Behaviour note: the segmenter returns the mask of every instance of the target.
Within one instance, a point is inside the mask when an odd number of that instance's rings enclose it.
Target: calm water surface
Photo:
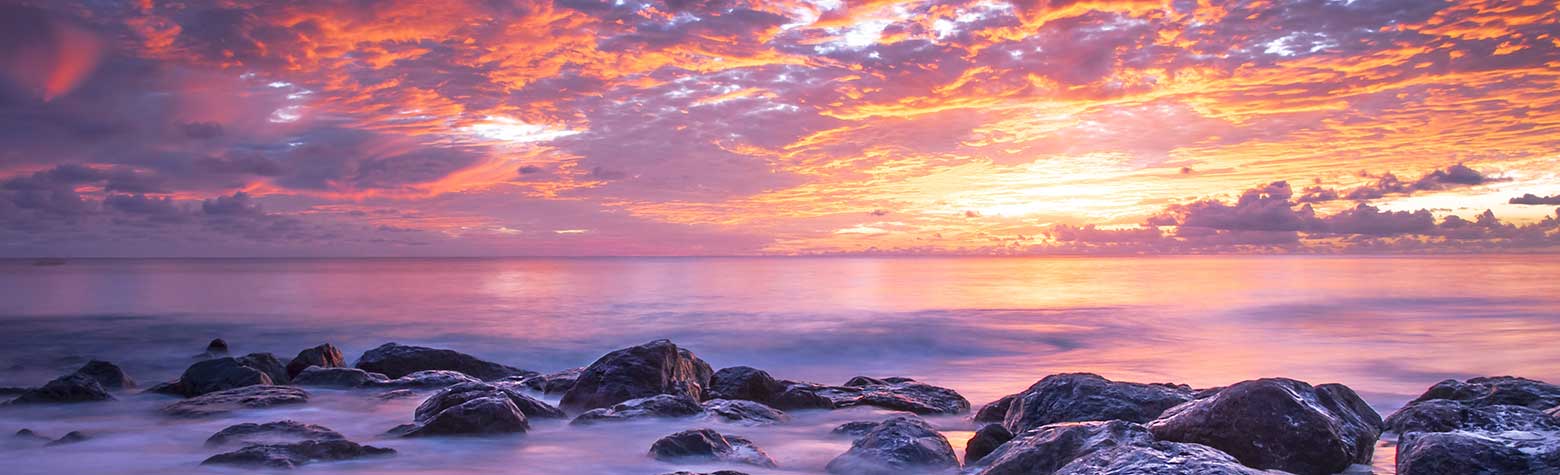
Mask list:
[[[839,383],[855,375],[906,376],[958,390],[978,406],[1056,372],[1089,371],[1117,380],[1183,383],[1202,388],[1270,375],[1348,384],[1385,415],[1440,379],[1505,374],[1560,381],[1560,258],[1552,256],[1462,256],[1454,257],[1226,257],[987,259],[965,258],[722,258],[406,260],[89,260],[38,267],[27,261],[0,261],[0,386],[37,385],[94,357],[118,362],[145,386],[176,377],[211,337],[223,337],[237,353],[274,352],[286,360],[302,348],[329,341],[354,356],[386,341],[447,347],[526,369],[549,371],[584,365],[611,349],[667,337],[718,367],[750,364],[783,378]],[[98,436],[88,443],[44,449],[4,451],[8,474],[226,472],[196,465],[213,452],[200,446],[205,437],[230,423],[288,418],[327,425],[360,442],[397,448],[395,459],[307,466],[305,473],[448,473],[452,472],[652,474],[694,467],[654,462],[643,454],[656,437],[707,422],[677,421],[580,428],[544,423],[525,436],[481,439],[399,440],[380,438],[383,431],[409,420],[418,400],[379,401],[369,392],[317,390],[309,405],[203,421],[167,420],[154,412],[167,397],[129,394],[116,403],[49,408],[0,408],[0,432],[28,427],[51,436],[78,429]],[[768,428],[717,427],[753,438],[781,463],[782,470],[749,473],[816,473],[850,441],[826,436],[833,424],[883,415],[861,408],[796,414],[793,424]],[[957,417],[936,420],[959,448],[973,427]],[[1391,473],[1391,446],[1377,449],[1377,473]]]

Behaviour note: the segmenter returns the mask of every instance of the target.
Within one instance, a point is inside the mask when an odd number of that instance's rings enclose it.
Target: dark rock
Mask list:
[[[343,435],[326,427],[289,420],[259,424],[246,423],[229,426],[209,437],[204,444],[208,447],[216,447],[237,443],[249,445],[283,444],[309,440],[328,440],[345,439]]]
[[[852,421],[840,425],[831,430],[831,434],[846,436],[854,438],[862,436],[870,432],[883,423],[875,421]]]
[[[393,449],[361,445],[347,440],[334,439],[321,441],[311,440],[286,444],[251,445],[232,452],[215,455],[203,461],[201,465],[225,465],[256,468],[291,469],[304,464],[321,461],[335,461],[377,456],[386,456],[396,453]]]
[[[1553,396],[1554,386],[1532,380],[1511,377],[1472,378],[1465,383],[1451,380],[1436,384],[1422,396],[1390,416],[1385,423],[1388,428],[1400,434],[1397,467],[1400,474],[1458,473],[1481,474],[1560,473],[1560,422],[1552,416],[1556,409],[1540,410]]]
[[[216,358],[226,356],[230,353],[229,345],[222,338],[216,338],[210,342],[203,353],[196,356],[199,358]]]
[[[613,422],[638,419],[688,417],[700,414],[704,410],[697,402],[687,396],[662,394],[649,397],[629,400],[607,408],[594,409],[581,414],[570,423],[574,425],[585,425],[603,422]]]
[[[441,388],[466,383],[480,383],[481,381],[473,377],[457,371],[445,370],[424,370],[411,373],[392,380],[369,382],[370,386],[405,388]]]
[[[710,429],[697,429],[684,431],[669,435],[654,442],[649,451],[654,458],[664,461],[722,462],[739,463],[765,467],[776,467],[772,458],[746,438],[722,434]]]
[[[549,396],[564,394],[573,387],[580,374],[584,371],[583,367],[569,369],[547,374],[521,378],[518,382],[530,390]]]
[[[329,343],[325,343],[315,347],[303,350],[286,365],[286,372],[289,377],[295,377],[307,368],[312,366],[322,368],[338,368],[346,366],[343,355],[339,349]]]
[[[356,363],[355,367],[372,372],[382,373],[391,378],[399,378],[415,372],[429,370],[442,370],[455,371],[483,380],[494,380],[512,376],[529,376],[535,373],[479,359],[469,355],[451,350],[387,343],[379,347],[366,351]]]
[[[1409,433],[1399,440],[1396,467],[1398,475],[1437,475],[1448,474],[1471,475],[1507,475],[1552,473],[1533,466],[1534,462],[1527,454],[1498,440],[1464,432]],[[1560,471],[1559,466],[1553,468]]]
[[[1542,412],[1522,406],[1499,405],[1481,406],[1471,406],[1461,401],[1438,399],[1433,399],[1410,404],[1391,415],[1385,422],[1385,427],[1397,433],[1467,431],[1493,434],[1510,431],[1560,431],[1560,424]]]
[[[758,402],[747,400],[712,399],[701,404],[706,415],[712,420],[723,422],[752,426],[778,424],[789,420],[789,415]]]
[[[621,402],[663,394],[682,395],[697,401],[703,399],[703,388],[708,387],[714,372],[709,365],[688,351],[680,348],[668,340],[657,340],[642,345],[617,350],[605,355],[586,368],[580,375],[573,386],[562,397],[560,407],[569,411],[584,411],[612,406]]]
[[[164,414],[177,417],[203,417],[227,413],[239,410],[265,408],[282,405],[306,403],[310,395],[301,389],[285,386],[255,385],[204,394],[193,398],[175,402],[166,406],[162,410]]]
[[[72,403],[104,401],[115,399],[94,378],[78,373],[74,373],[52,380],[41,387],[28,390],[6,404]]]
[[[455,385],[440,391],[423,402],[415,411],[414,421],[425,422],[447,409],[464,403],[470,400],[487,397],[506,397],[529,419],[566,418],[565,414],[557,408],[512,389],[496,385],[479,382],[469,382]]]
[[[410,389],[397,389],[395,390],[387,391],[376,395],[376,398],[383,400],[392,400],[417,396],[417,392]]]
[[[1016,434],[1038,427],[1059,422],[1071,422],[1117,420],[1145,423],[1158,417],[1167,409],[1192,399],[1190,389],[1167,385],[1117,382],[1089,373],[1071,373],[1047,376],[1014,397],[1004,417],[1004,426]]]
[[[973,418],[973,421],[977,423],[1002,423],[1013,401],[1017,399],[1018,394],[1006,396],[987,404],[980,409]]]
[[[721,369],[713,374],[706,396],[709,399],[719,399],[755,401],[767,404],[776,396],[785,391],[786,386],[764,371],[744,366],[739,366]]]
[[[970,406],[967,400],[953,390],[898,378],[889,378],[900,382],[886,382],[882,384],[869,384],[862,386],[828,386],[809,383],[788,382],[785,392],[771,398],[772,406],[783,409],[833,409],[857,406],[871,406],[923,415],[936,414],[956,414],[968,412]]]
[[[18,395],[22,393],[26,392],[32,388],[20,387],[0,387],[0,396],[11,396]]]
[[[90,437],[79,431],[72,431],[57,439],[53,440],[45,444],[45,446],[54,446],[78,443],[86,441],[90,439]]]
[[[402,426],[392,430],[392,434],[407,437],[456,435],[485,435],[509,433],[520,433],[529,430],[529,424],[526,417],[508,396],[496,390],[442,409],[409,426]]]
[[[270,353],[252,353],[236,359],[241,365],[255,369],[265,373],[271,380],[273,384],[283,385],[289,384],[291,379],[285,367],[276,356]]]
[[[773,407],[783,410],[835,409],[836,405],[834,400],[819,393],[824,386],[808,383],[785,382],[786,388],[783,392],[774,395],[766,403]]]
[[[965,464],[974,464],[1003,444],[1012,439],[1014,435],[1000,424],[992,423],[982,427],[972,436],[966,444],[965,459]]]
[[[827,464],[826,469],[829,473],[843,475],[893,475],[911,473],[949,472],[959,467],[956,454],[946,439],[929,425],[920,419],[904,417],[895,417],[884,421],[853,442],[850,449]]]
[[[1231,456],[1202,445],[1157,441],[1144,425],[1119,420],[1059,423],[1043,426],[1018,435],[978,461],[969,461],[972,475],[1013,475],[1046,474],[1091,475],[1103,474],[1182,475],[1247,475],[1266,473],[1243,466]]]
[[[902,377],[875,378],[864,376],[857,376],[847,381],[843,386],[854,387],[860,387],[895,384],[910,382],[914,382],[914,379]]]
[[[1203,444],[1226,452],[1250,467],[1281,470],[1300,475],[1320,475],[1340,472],[1352,464],[1368,463],[1382,427],[1380,418],[1349,389],[1340,385],[1325,385],[1315,388],[1303,382],[1287,379],[1275,378],[1241,382],[1221,390],[1217,394],[1172,408],[1148,425],[1154,436],[1162,440]]]
[[[251,355],[241,360],[237,358],[225,357],[200,361],[188,367],[176,382],[154,386],[147,391],[189,397],[246,386],[277,384],[269,372],[278,368],[257,368],[246,365],[246,363],[264,365],[270,363],[262,357]]]
[[[136,387],[136,383],[118,366],[109,362],[97,360],[91,360],[75,372],[88,377],[97,381],[104,389],[111,390],[132,389]]]
[[[1465,382],[1449,379],[1436,384],[1409,404],[1438,399],[1459,401],[1471,406],[1509,405],[1526,407],[1531,409],[1542,410],[1560,406],[1560,387],[1540,381],[1508,376],[1471,378]]]
[[[355,368],[324,368],[316,366],[311,366],[304,369],[293,377],[292,384],[302,386],[316,386],[349,388],[386,385],[390,380],[383,374],[369,372]]]

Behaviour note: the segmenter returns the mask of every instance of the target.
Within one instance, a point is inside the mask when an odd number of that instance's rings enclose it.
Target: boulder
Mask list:
[[[565,410],[579,412],[608,407],[626,401],[663,394],[686,396],[696,401],[703,399],[703,389],[709,385],[713,375],[712,367],[685,349],[681,349],[668,340],[657,340],[645,344],[613,351],[594,362],[581,373],[573,386],[562,397],[560,405]]]
[[[379,373],[373,373],[355,368],[324,368],[316,366],[310,366],[295,375],[292,380],[292,384],[302,386],[313,386],[351,388],[386,385],[390,381],[387,376]]]
[[[295,377],[309,367],[330,368],[338,368],[346,366],[343,356],[340,350],[328,342],[315,347],[303,350],[296,355],[286,366],[286,372],[289,377]]]
[[[189,397],[246,386],[279,384],[272,376],[273,372],[285,375],[278,362],[274,367],[269,367],[274,358],[267,359],[263,356],[268,354],[252,354],[243,358],[223,357],[196,362],[186,369],[179,379],[171,383],[155,386],[147,391]]]
[[[843,475],[892,475],[910,473],[950,473],[959,467],[957,456],[946,438],[921,419],[906,417],[893,417],[881,423],[853,442],[850,449],[827,464],[826,469],[829,473]]]
[[[360,369],[384,374],[391,378],[399,378],[415,372],[429,370],[444,370],[460,372],[478,379],[493,380],[511,376],[529,376],[535,373],[483,360],[452,350],[398,344],[391,342],[367,351],[358,360],[354,366]]]
[[[399,388],[423,388],[427,389],[447,387],[465,383],[481,383],[479,379],[473,377],[457,371],[445,370],[424,370],[411,373],[391,380],[370,382],[369,386]]]
[[[746,366],[739,366],[721,369],[713,374],[706,396],[707,399],[747,400],[768,403],[776,396],[785,391],[786,385],[771,377],[767,372]]]
[[[825,386],[809,383],[802,383],[783,381],[785,388],[782,392],[772,395],[767,404],[780,410],[836,409],[835,400],[820,394]]]
[[[638,419],[688,417],[702,414],[703,408],[697,402],[687,396],[662,394],[649,397],[629,400],[607,408],[599,408],[584,412],[571,421],[571,425],[586,425],[603,422],[613,422]]]
[[[972,475],[1020,475],[1043,474],[1094,475],[1101,474],[1208,475],[1246,475],[1266,473],[1243,466],[1231,456],[1202,445],[1159,441],[1141,424],[1118,420],[1059,423],[1043,426],[1018,435],[978,461],[968,461]]]
[[[789,415],[758,402],[747,400],[712,399],[701,404],[705,414],[710,419],[716,421],[750,426],[778,424],[789,420]]]
[[[25,404],[54,403],[72,403],[106,401],[115,399],[94,378],[78,373],[74,373],[51,380],[43,386],[25,391],[6,404],[20,405]]]
[[[874,429],[882,423],[875,421],[852,421],[840,425],[831,430],[832,434],[857,438],[866,434]]]
[[[419,394],[415,391],[410,389],[396,389],[377,394],[375,398],[386,401],[391,400],[414,397]]]
[[[1400,434],[1397,462],[1399,474],[1461,473],[1484,474],[1548,473],[1560,471],[1560,421],[1553,417],[1556,408],[1540,409],[1552,399],[1555,387],[1539,381],[1511,377],[1472,378],[1466,382],[1447,380],[1433,386],[1424,394],[1389,417],[1385,424],[1387,428]]]
[[[983,426],[967,441],[965,452],[965,464],[974,464],[1014,437],[1015,436],[1000,424],[993,423]]]
[[[1510,376],[1472,378],[1467,381],[1445,380],[1433,386],[1409,404],[1437,399],[1458,401],[1470,406],[1482,406],[1499,405],[1520,406],[1538,410],[1546,410],[1560,405],[1560,387],[1540,381]]]
[[[912,381],[905,378],[890,378],[882,380],[859,377],[851,380],[859,386],[828,386],[811,383],[783,382],[787,388],[781,393],[770,398],[771,405],[781,409],[833,409],[857,406],[871,406],[923,415],[958,414],[968,412],[970,407],[969,402],[953,390]]]
[[[396,450],[363,445],[343,439],[313,440],[282,444],[252,445],[230,452],[215,455],[206,459],[201,465],[225,465],[252,468],[283,469],[292,469],[304,464],[322,461],[335,461],[377,456],[385,456],[394,454]]]
[[[175,402],[164,407],[161,412],[169,416],[195,418],[223,414],[244,409],[255,409],[308,402],[309,394],[301,389],[285,386],[255,385],[208,393],[192,398]]]
[[[579,367],[546,374],[519,378],[517,382],[530,390],[549,396],[560,395],[572,388],[579,376],[585,368]]]
[[[521,433],[530,429],[526,417],[507,395],[494,391],[472,398],[427,415],[416,423],[402,426],[392,430],[391,434],[406,437],[461,435],[486,435],[512,433]]]
[[[205,442],[206,447],[217,447],[236,444],[249,445],[283,444],[311,440],[315,441],[345,439],[343,435],[326,427],[289,420],[284,420],[267,423],[245,423],[229,426],[210,436]]]
[[[1159,384],[1147,384],[1111,381],[1097,375],[1085,373],[1072,373],[1047,376],[1013,397],[1004,416],[1004,427],[1016,434],[1038,427],[1060,422],[1072,422],[1118,420],[1141,423],[1146,423],[1158,417],[1167,409],[1192,399],[1190,388]]]
[[[133,389],[137,384],[118,366],[110,362],[98,360],[91,360],[76,371],[76,373],[96,380],[104,389],[111,390]]]
[[[847,381],[843,386],[854,387],[861,387],[885,385],[896,384],[910,382],[914,382],[914,379],[903,377],[888,377],[882,379],[864,376],[857,376]]]
[[[973,421],[977,423],[1003,423],[1006,415],[1013,402],[1019,396],[1019,394],[1005,396],[982,407],[973,417]]]
[[[659,439],[653,443],[649,451],[650,455],[658,460],[676,462],[717,462],[736,463],[775,468],[776,464],[770,456],[748,439],[731,435],[724,435],[710,429],[696,429],[675,433]]]
[[[546,403],[509,388],[481,382],[469,382],[455,385],[444,389],[424,401],[414,412],[414,421],[425,422],[447,409],[474,399],[489,397],[506,397],[529,419],[565,418],[566,416],[562,411]]]
[[[1545,464],[1542,460],[1531,457],[1520,449],[1496,439],[1466,432],[1407,433],[1399,441],[1396,462],[1397,475],[1440,475],[1445,474],[1510,475],[1548,473],[1557,473],[1543,470]],[[1552,470],[1560,470],[1560,466],[1553,466]]]
[[[1352,390],[1341,385],[1324,385],[1317,387],[1291,379],[1274,378],[1241,382],[1222,389],[1217,394],[1172,408],[1147,426],[1160,440],[1204,444],[1228,453],[1249,467],[1287,471],[1299,475],[1321,475],[1338,473],[1353,464],[1368,463],[1382,428],[1381,419]]]
[[[228,343],[224,340],[220,338],[216,338],[209,342],[204,352],[195,356],[197,358],[207,359],[224,357],[229,355],[230,349]]]
[[[235,359],[242,365],[264,372],[270,377],[274,384],[284,385],[290,383],[291,379],[285,367],[277,357],[270,353],[252,353]]]
[[[1474,406],[1459,401],[1435,399],[1408,404],[1387,418],[1385,424],[1387,429],[1398,433],[1467,431],[1494,434],[1511,431],[1560,431],[1560,423],[1540,411],[1521,406],[1500,405]]]

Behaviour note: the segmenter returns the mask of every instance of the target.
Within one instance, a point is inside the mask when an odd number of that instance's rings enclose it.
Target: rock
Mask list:
[[[881,422],[871,421],[852,421],[840,425],[831,430],[831,434],[847,436],[854,438],[862,436],[870,432],[882,423]]]
[[[73,373],[53,380],[38,388],[27,390],[6,404],[14,405],[49,403],[73,403],[106,401],[115,399],[94,378],[78,373]]]
[[[201,465],[226,465],[256,468],[291,469],[304,464],[320,461],[336,461],[375,456],[386,456],[396,453],[393,449],[361,445],[347,440],[334,439],[318,441],[313,440],[284,444],[250,445],[235,451],[215,455],[203,461]]]
[[[1487,475],[1554,473],[1541,470],[1542,461],[1533,460],[1519,449],[1508,445],[1499,440],[1465,432],[1409,433],[1399,440],[1396,467],[1398,475],[1478,474]],[[1553,468],[1560,470],[1559,466]]]
[[[521,433],[529,430],[529,424],[524,414],[506,395],[496,390],[464,401],[427,415],[421,420],[411,425],[402,426],[392,430],[392,434],[407,437],[458,435],[486,435],[510,433]],[[429,404],[425,402],[419,411]]]
[[[789,415],[758,402],[746,400],[713,399],[705,402],[701,405],[706,415],[712,420],[729,423],[753,426],[778,424],[789,420]]]
[[[374,396],[381,400],[391,400],[412,397],[416,396],[418,393],[410,389],[397,389],[395,390],[387,391]]]
[[[429,370],[443,370],[459,372],[483,380],[494,380],[512,376],[529,376],[535,373],[479,359],[466,354],[451,350],[397,344],[392,342],[367,351],[358,360],[354,366],[360,369],[384,374],[391,378],[399,378],[415,372]]]
[[[309,367],[330,368],[338,368],[346,366],[343,356],[340,350],[328,342],[315,347],[303,350],[288,363],[285,369],[288,377],[295,377]]]
[[[1342,385],[1323,385],[1315,388],[1303,382],[1289,379],[1275,378],[1240,382],[1225,388],[1214,395],[1172,408],[1147,426],[1160,440],[1204,444],[1228,453],[1249,467],[1287,471],[1299,475],[1335,474],[1354,464],[1368,463],[1382,427],[1381,418],[1352,391]]]
[[[668,340],[656,340],[645,344],[613,351],[594,362],[580,374],[573,387],[564,393],[560,405],[563,409],[576,412],[609,407],[622,402],[661,394],[682,395],[697,401],[703,399],[703,389],[709,385],[714,373],[709,365],[688,351],[680,348]]]
[[[786,386],[773,378],[767,372],[746,366],[739,366],[721,369],[713,374],[706,396],[707,399],[745,400],[769,403],[776,396],[785,391]]]
[[[1000,424],[988,424],[977,430],[965,445],[965,464],[974,464],[1014,437],[1015,436]]]
[[[345,439],[343,435],[326,427],[289,420],[259,424],[246,423],[229,426],[214,434],[205,441],[206,447],[216,447],[232,444],[254,445],[283,444],[311,440],[315,441]]]
[[[132,389],[136,387],[136,383],[118,366],[107,361],[91,360],[75,372],[88,377],[97,381],[104,389],[111,390]]]
[[[496,385],[479,382],[469,382],[452,386],[442,390],[429,398],[416,409],[413,419],[419,422],[425,422],[447,409],[464,403],[470,400],[487,397],[506,397],[529,419],[566,418],[565,414],[557,408],[515,390]]]
[[[843,386],[854,387],[861,387],[896,384],[910,382],[914,382],[914,379],[902,377],[890,377],[881,379],[863,376],[857,376],[847,381]]]
[[[1414,432],[1437,432],[1464,431],[1494,434],[1511,431],[1560,431],[1560,423],[1542,412],[1522,406],[1499,405],[1481,406],[1471,406],[1463,402],[1452,400],[1434,399],[1409,404],[1386,419],[1385,426],[1390,430],[1403,434]]]
[[[1159,441],[1143,425],[1120,420],[1059,423],[1043,426],[1018,435],[978,461],[967,461],[971,468],[965,472],[975,475],[1067,474],[1072,475],[1121,474],[1166,475],[1246,475],[1266,473],[1243,466],[1231,456],[1202,445]]]
[[[53,440],[45,444],[45,446],[54,446],[78,443],[86,441],[90,439],[90,437],[79,431],[72,431],[57,439]]]
[[[267,359],[261,354],[255,354],[242,358],[224,357],[205,360],[193,364],[174,382],[155,386],[147,391],[189,397],[246,386],[279,384],[271,377],[273,372],[280,372],[285,375],[279,364],[274,367],[268,367],[274,358]],[[255,368],[249,365],[260,365]]]
[[[1015,394],[1006,396],[987,404],[980,409],[973,418],[973,421],[977,423],[1002,423],[1013,401],[1017,399],[1019,395]]]
[[[1071,373],[1047,376],[1014,397],[1004,417],[1004,426],[1011,432],[1017,434],[1038,427],[1060,422],[1071,422],[1117,420],[1145,423],[1157,418],[1167,409],[1192,399],[1190,389],[1176,386],[1111,381],[1097,375],[1085,373]]]
[[[24,428],[17,431],[13,436],[13,440],[43,444],[54,440],[36,433],[30,429]]]
[[[704,410],[697,402],[686,396],[662,394],[649,397],[629,400],[607,408],[594,409],[581,414],[571,421],[571,425],[585,425],[603,422],[612,422],[638,419],[688,417],[700,414]]]
[[[548,396],[559,395],[563,394],[573,387],[577,379],[584,370],[584,367],[569,369],[547,374],[521,378],[518,382],[530,390],[538,392]]]
[[[843,475],[890,475],[913,473],[951,472],[959,467],[956,454],[946,439],[925,422],[917,418],[895,417],[885,421],[854,441],[850,449],[827,464],[826,469],[829,473]]]
[[[284,385],[290,383],[291,379],[285,367],[276,356],[270,353],[252,353],[235,359],[242,365],[264,372],[272,380],[273,384]]]
[[[699,462],[718,462],[739,463],[765,467],[773,467],[777,465],[770,456],[747,439],[737,436],[723,435],[709,428],[683,431],[666,436],[654,442],[649,451],[651,456],[659,460],[678,462],[690,461]]]
[[[220,338],[216,338],[209,342],[204,352],[196,356],[196,358],[217,358],[227,356],[230,350],[227,342]]]
[[[809,383],[788,382],[786,390],[770,399],[775,407],[785,409],[832,409],[859,406],[871,406],[923,415],[938,414],[957,414],[968,412],[970,406],[967,400],[953,390],[907,380],[903,378],[891,378],[883,380],[858,378],[851,380],[863,386],[828,386]],[[866,384],[872,381],[883,381],[883,384]],[[886,382],[890,380],[901,382]]]
[[[471,376],[456,371],[446,370],[425,370],[411,373],[392,380],[377,382],[370,382],[370,386],[405,388],[441,388],[466,383],[480,383],[481,381]]]
[[[808,383],[781,382],[787,386],[783,392],[773,395],[766,404],[781,410],[836,409],[835,401],[818,393],[824,386]]]
[[[255,385],[204,394],[193,398],[175,402],[166,406],[161,410],[164,414],[177,417],[203,417],[227,413],[244,409],[255,409],[308,402],[309,394],[301,389],[285,386]]]
[[[292,384],[303,386],[317,386],[350,388],[387,385],[390,381],[387,376],[379,373],[373,373],[355,368],[324,368],[316,366],[310,366],[295,375],[292,380]]]
[[[1509,376],[1471,378],[1465,382],[1449,379],[1436,384],[1409,404],[1438,399],[1459,401],[1471,406],[1509,405],[1526,407],[1531,409],[1542,410],[1560,406],[1560,387],[1540,381]]]

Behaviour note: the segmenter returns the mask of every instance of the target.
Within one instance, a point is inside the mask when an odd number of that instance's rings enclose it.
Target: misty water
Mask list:
[[[329,341],[342,348],[350,362],[365,350],[389,341],[455,349],[504,364],[544,372],[586,365],[609,350],[667,337],[718,367],[756,366],[781,378],[839,384],[853,376],[904,376],[958,390],[977,407],[1053,373],[1087,371],[1118,380],[1216,386],[1269,375],[1352,386],[1384,416],[1441,379],[1506,374],[1556,381],[1560,375],[1560,258],[1552,256],[1450,256],[1440,257],[928,258],[700,258],[279,260],[75,260],[44,267],[29,261],[0,261],[0,386],[35,386],[97,358],[120,364],[143,387],[175,378],[212,337],[226,338],[235,353],[273,352],[285,361],[306,347]],[[197,465],[218,450],[201,445],[207,436],[230,424],[291,419],[328,426],[361,443],[397,449],[395,457],[307,465],[302,473],[418,473],[655,474],[683,469],[737,468],[750,473],[817,473],[851,443],[828,432],[841,422],[882,418],[885,410],[794,411],[791,423],[767,427],[730,426],[700,420],[667,420],[575,427],[556,421],[536,421],[524,436],[398,440],[382,434],[409,420],[421,397],[380,401],[378,391],[312,389],[309,403],[209,419],[173,419],[156,412],[173,397],[123,392],[115,402],[54,406],[0,407],[0,432],[26,428],[54,437],[76,429],[94,436],[85,443],[45,448],[0,448],[6,474],[247,472]],[[694,426],[750,437],[778,461],[780,469],[678,465],[651,460],[645,452],[655,438]],[[974,427],[966,417],[930,418],[960,451]],[[1376,473],[1391,473],[1393,450],[1386,441],[1376,449]]]

